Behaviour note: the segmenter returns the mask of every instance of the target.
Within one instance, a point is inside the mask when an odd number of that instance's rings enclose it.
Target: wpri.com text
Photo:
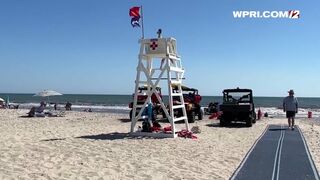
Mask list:
[[[291,10],[287,11],[233,11],[233,17],[236,18],[284,18],[295,19],[299,19],[300,17],[300,11],[298,10]]]

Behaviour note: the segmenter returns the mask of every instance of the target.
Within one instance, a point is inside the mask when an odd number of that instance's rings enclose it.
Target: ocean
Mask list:
[[[72,109],[81,111],[85,109],[91,109],[96,112],[105,112],[128,113],[130,110],[128,105],[133,99],[133,95],[109,95],[67,94],[60,96],[54,96],[47,98],[37,97],[32,94],[20,94],[0,93],[0,98],[5,99],[9,98],[10,102],[17,105],[21,108],[29,109],[33,106],[38,106],[41,101],[45,101],[51,103],[58,103],[58,108],[63,109],[67,101],[72,102]],[[264,112],[268,112],[270,115],[279,116],[283,116],[284,114],[281,109],[283,97],[254,97],[254,101],[256,109],[261,108]],[[300,109],[299,112],[300,116],[306,116],[308,111],[312,111],[314,116],[320,116],[320,98],[313,98],[297,97],[299,102]],[[201,106],[205,107],[211,102],[222,102],[222,96],[202,96]],[[164,101],[167,101],[168,97],[164,96]]]

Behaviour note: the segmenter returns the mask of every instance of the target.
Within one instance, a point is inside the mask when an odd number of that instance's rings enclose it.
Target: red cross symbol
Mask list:
[[[151,45],[150,43],[150,48],[153,50],[155,50],[158,46],[155,41],[152,41]]]

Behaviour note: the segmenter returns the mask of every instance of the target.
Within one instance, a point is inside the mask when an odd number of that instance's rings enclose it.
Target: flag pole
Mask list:
[[[141,26],[142,32],[142,39],[144,39],[144,27],[143,18],[144,20],[143,15],[143,11],[142,6],[140,6],[141,10],[141,22],[142,28]]]

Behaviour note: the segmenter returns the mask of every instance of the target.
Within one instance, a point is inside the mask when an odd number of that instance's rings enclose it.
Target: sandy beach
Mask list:
[[[257,122],[252,128],[238,127],[220,128],[217,120],[205,119],[189,125],[191,126],[198,125],[202,132],[196,135],[199,138],[195,140],[182,138],[168,139],[134,138],[128,136],[130,124],[127,114],[75,112],[67,112],[65,117],[25,118],[19,117],[26,114],[27,110],[4,110],[0,109],[0,179],[228,179],[235,170],[251,146],[264,130],[267,124],[286,124],[286,119],[265,118]],[[317,168],[320,169],[320,124],[309,119],[298,119],[296,124],[300,126],[306,139]]]

